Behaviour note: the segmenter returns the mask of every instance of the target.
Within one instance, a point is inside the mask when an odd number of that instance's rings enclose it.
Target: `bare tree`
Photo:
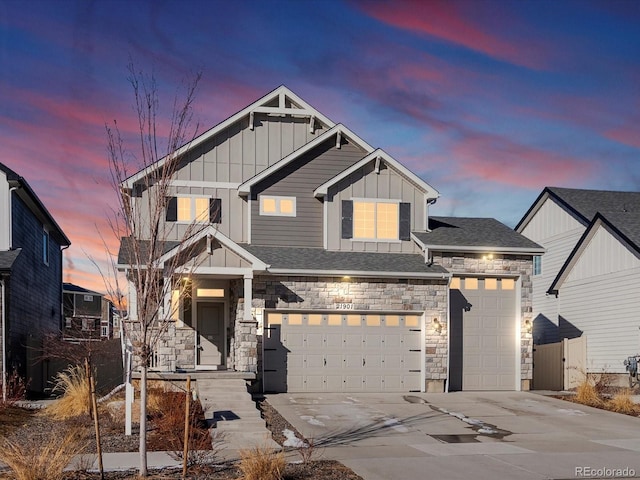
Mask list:
[[[200,79],[200,73],[185,84],[184,99],[175,99],[167,131],[160,134],[158,88],[154,77],[140,74],[131,63],[128,68],[130,83],[133,89],[139,134],[137,149],[128,149],[116,122],[106,126],[109,159],[113,188],[117,192],[118,204],[109,220],[111,228],[121,243],[119,258],[115,261],[113,252],[109,252],[111,273],[103,275],[109,295],[119,309],[127,298],[122,278],[123,271],[128,285],[129,316],[123,323],[124,336],[132,343],[134,357],[140,372],[140,455],[139,476],[147,476],[146,432],[147,428],[147,375],[154,349],[175,317],[179,297],[188,294],[179,277],[188,273],[186,261],[198,255],[198,232],[208,226],[207,218],[200,218],[178,231],[174,223],[164,221],[173,192],[172,182],[189,146],[192,115],[192,104],[196,87]],[[126,181],[135,173],[140,173],[130,185]]]

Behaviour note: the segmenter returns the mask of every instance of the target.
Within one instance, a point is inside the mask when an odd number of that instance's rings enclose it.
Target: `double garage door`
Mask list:
[[[516,386],[516,365],[519,360],[519,342],[516,336],[516,325],[517,321],[515,280],[506,278],[454,278],[451,283],[450,300],[450,357],[449,390],[514,390]]]
[[[265,392],[401,392],[420,391],[424,353],[422,346],[422,318],[418,315],[297,312],[281,313],[270,312],[266,314],[263,339],[263,379]]]

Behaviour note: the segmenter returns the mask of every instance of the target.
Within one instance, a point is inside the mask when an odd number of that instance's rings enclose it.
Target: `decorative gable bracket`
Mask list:
[[[249,113],[249,129],[254,131],[255,123],[255,113],[262,113],[267,115],[284,117],[288,116],[300,118],[309,118],[309,129],[310,133],[314,133],[315,129],[315,119],[316,113],[313,109],[300,106],[288,97],[284,92],[280,92],[278,96],[278,106],[267,106],[263,105],[254,107]],[[289,101],[289,106],[287,106],[287,98]]]

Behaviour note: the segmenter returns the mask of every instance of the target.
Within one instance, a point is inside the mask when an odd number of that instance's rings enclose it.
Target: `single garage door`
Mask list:
[[[449,389],[453,391],[462,390],[516,390],[516,351],[517,347],[516,334],[516,292],[514,279],[486,278],[454,278],[451,285],[450,300],[450,370]]]
[[[422,347],[421,315],[294,312],[271,312],[266,314],[263,339],[263,379],[265,392],[401,392],[420,391]]]

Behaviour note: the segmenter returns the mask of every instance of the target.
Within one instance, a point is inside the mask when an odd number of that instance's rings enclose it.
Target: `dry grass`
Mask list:
[[[591,381],[587,379],[577,387],[576,392],[575,401],[582,404],[589,406],[596,407],[603,407],[604,402],[598,391]]]
[[[76,454],[80,453],[83,447],[82,434],[74,430],[69,430],[62,438],[58,432],[52,430],[38,442],[31,441],[19,442],[5,439],[0,444],[0,458],[11,470],[17,480],[58,480],[64,477],[63,472],[65,468]]]
[[[89,380],[83,366],[72,366],[67,369],[57,374],[54,386],[53,391],[60,391],[64,393],[54,404],[45,409],[45,413],[55,419],[62,420],[90,414],[90,389]]]
[[[281,480],[286,464],[283,451],[276,451],[268,447],[257,446],[250,449],[241,450],[240,453],[241,458],[238,466],[245,480]]]
[[[631,391],[628,389],[623,389],[623,390],[614,395],[612,399],[607,402],[606,409],[619,413],[630,415],[638,415],[640,412],[640,407],[633,402],[631,398]]]

